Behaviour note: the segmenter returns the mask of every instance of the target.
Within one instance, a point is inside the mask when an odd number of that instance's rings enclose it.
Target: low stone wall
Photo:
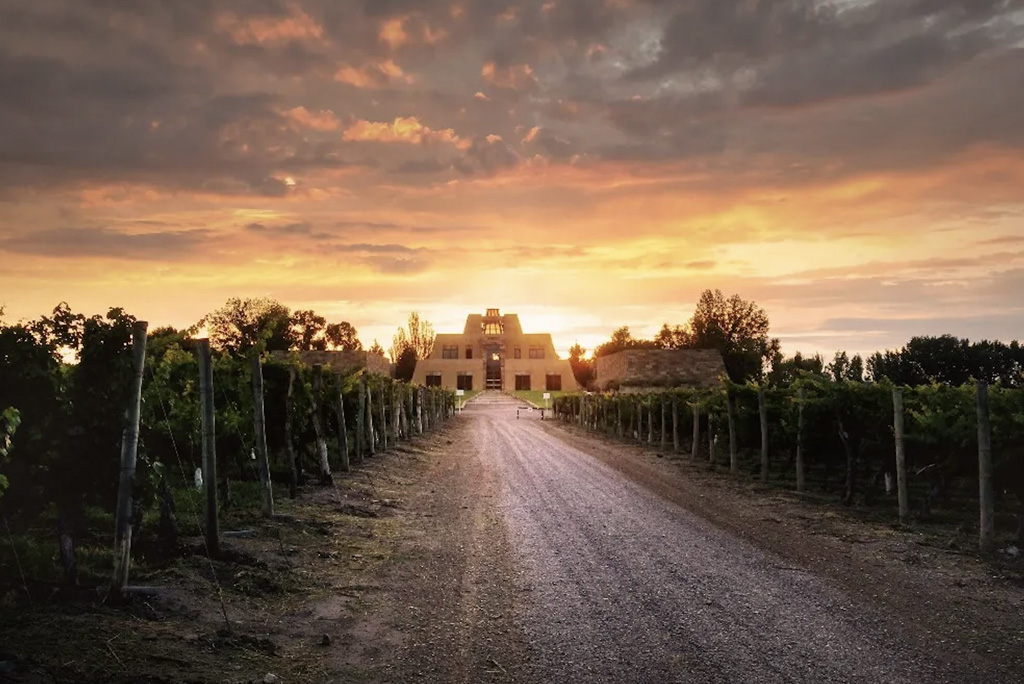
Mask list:
[[[720,354],[717,350],[695,349],[670,350],[662,349],[631,349],[596,358],[596,384],[600,390],[619,389],[630,389],[634,390],[657,387],[716,387],[726,370]]]
[[[294,352],[276,351],[271,353],[271,357],[278,361],[286,361],[293,356],[297,355],[303,364],[311,366],[316,365],[328,366],[342,373],[349,373],[365,367],[371,373],[390,377],[392,373],[392,364],[384,357],[364,351],[308,351]]]

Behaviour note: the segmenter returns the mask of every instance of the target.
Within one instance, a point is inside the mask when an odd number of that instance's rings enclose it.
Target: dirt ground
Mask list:
[[[527,641],[512,619],[516,604],[509,540],[494,502],[499,484],[479,466],[467,422],[455,419],[434,434],[371,459],[354,474],[336,476],[336,487],[307,487],[296,502],[279,499],[279,519],[247,522],[242,535],[225,538],[226,558],[208,561],[194,539],[195,552],[131,580],[146,588],[126,607],[104,606],[94,595],[75,602],[26,602],[13,592],[2,598],[0,609],[0,682],[299,682],[514,681],[512,664],[526,658]],[[547,421],[543,429],[609,465],[663,497],[873,603],[921,645],[978,667],[1024,673],[1024,575],[1020,564],[979,559],[962,532],[897,528],[830,505],[732,478],[666,453],[594,439],[573,428]]]

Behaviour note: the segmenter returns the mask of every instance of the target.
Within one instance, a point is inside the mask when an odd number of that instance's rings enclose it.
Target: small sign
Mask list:
[[[547,392],[543,394],[543,398],[546,400],[550,399],[551,397],[550,393],[547,393]]]
[[[456,392],[456,396],[464,396],[464,390],[460,389],[457,389]]]

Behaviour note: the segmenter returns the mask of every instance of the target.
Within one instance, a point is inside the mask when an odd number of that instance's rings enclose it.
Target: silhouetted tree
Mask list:
[[[204,317],[195,327],[200,328],[205,325],[208,329],[212,346],[236,354],[245,353],[254,348],[259,348],[269,351],[286,350],[291,347],[291,321],[289,308],[275,300],[267,298],[246,299],[232,298],[227,301],[225,305]]]
[[[335,350],[342,351],[358,351],[362,350],[362,343],[357,339],[357,329],[345,320],[340,323],[327,325],[325,332],[325,337],[330,347]]]
[[[582,358],[587,351],[577,341],[569,350],[569,362],[577,382],[582,387],[588,387],[593,379],[594,375],[594,370],[593,361],[588,359]]]
[[[753,302],[745,300],[735,294],[726,299],[720,290],[705,290],[701,295],[689,324],[689,329],[694,347],[716,349],[721,353],[730,378],[735,382],[742,382],[762,376],[764,365],[772,359],[779,348],[779,340],[769,337],[769,322],[766,312]]]

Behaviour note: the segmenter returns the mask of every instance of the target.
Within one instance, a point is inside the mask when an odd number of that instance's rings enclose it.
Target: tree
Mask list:
[[[779,348],[779,341],[769,337],[769,322],[766,312],[753,302],[747,301],[735,294],[726,299],[720,290],[704,290],[689,324],[694,347],[716,349],[721,353],[730,378],[735,382],[742,382],[761,377],[765,363],[771,360]]]
[[[243,299],[233,298],[227,301],[225,305],[204,317],[195,327],[200,328],[205,325],[209,331],[211,343],[214,347],[236,354],[244,354],[253,349],[260,349],[268,351],[287,350],[291,347],[291,321],[289,308],[270,298]]]
[[[679,349],[692,348],[694,340],[690,331],[684,326],[679,325],[671,326],[665,322],[654,340],[660,348],[669,349]]]
[[[385,351],[376,338],[373,343],[373,344],[368,351],[368,353],[376,355],[383,357],[385,356]]]
[[[585,387],[589,386],[593,379],[594,373],[593,361],[582,358],[587,351],[577,341],[569,350],[569,362],[577,382],[581,387]]]
[[[824,378],[824,362],[822,357],[818,354],[806,357],[799,351],[792,357],[787,359],[779,352],[774,354],[770,370],[766,377],[768,384],[777,387],[788,387],[803,375],[810,375]]]
[[[327,325],[325,332],[325,338],[330,348],[339,351],[362,351],[362,343],[357,339],[357,329],[345,320],[340,323]]]
[[[414,374],[417,362],[416,351],[410,347],[406,347],[399,355],[395,363],[395,370],[394,375],[397,380],[404,382],[411,382]]]
[[[628,326],[623,326],[613,331],[609,341],[597,346],[594,351],[595,358],[612,354],[626,349],[643,348],[656,348],[659,346],[656,341],[639,339],[633,337]]]
[[[324,351],[327,347],[326,329],[327,323],[326,319],[311,310],[300,310],[294,312],[290,318],[289,330],[291,341],[291,349],[301,351]]]
[[[860,382],[863,381],[864,370],[862,358],[856,354],[851,360],[845,351],[837,351],[834,356],[833,360],[824,369],[826,373],[833,381],[838,382],[849,380]]]
[[[389,355],[394,363],[406,348],[410,348],[415,351],[417,359],[426,358],[432,353],[436,335],[430,322],[421,319],[418,312],[410,312],[407,327],[399,327],[393,338],[392,345],[389,350]]]

